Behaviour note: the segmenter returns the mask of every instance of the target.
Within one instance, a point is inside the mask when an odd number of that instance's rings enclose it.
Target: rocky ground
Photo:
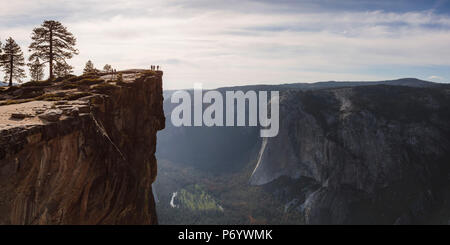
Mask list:
[[[119,87],[119,83],[128,83],[132,82],[146,72],[151,72],[141,69],[130,69],[115,73],[103,74],[92,74],[80,76],[68,76],[64,78],[59,78],[52,82],[45,81],[35,82],[29,82],[17,87],[3,87],[0,91],[0,130],[20,126],[42,125],[48,122],[52,122],[72,116],[76,116],[81,113],[87,113],[90,111],[88,101],[96,94],[101,94],[109,90]],[[122,75],[119,80],[119,73]]]

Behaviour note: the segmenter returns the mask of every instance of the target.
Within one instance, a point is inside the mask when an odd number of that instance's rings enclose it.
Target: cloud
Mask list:
[[[336,7],[322,8],[313,1],[305,1],[301,4],[283,0],[279,5],[265,1],[127,1],[123,0],[71,1],[31,1],[16,0],[0,10],[0,38],[11,36],[17,40],[28,56],[26,48],[29,44],[31,30],[45,19],[52,17],[62,21],[77,38],[80,54],[68,62],[76,67],[76,72],[80,73],[86,61],[90,58],[98,68],[108,63],[119,69],[135,67],[147,67],[151,64],[161,65],[165,72],[165,88],[190,88],[194,82],[203,82],[206,88],[254,83],[310,82],[321,80],[372,80],[392,78],[392,73],[383,72],[379,67],[410,67],[409,71],[414,75],[415,67],[441,67],[436,73],[445,77],[450,64],[450,16],[429,9],[398,12],[389,12],[380,8],[361,9],[348,7],[344,9]],[[354,1],[347,1],[345,5],[353,5]]]

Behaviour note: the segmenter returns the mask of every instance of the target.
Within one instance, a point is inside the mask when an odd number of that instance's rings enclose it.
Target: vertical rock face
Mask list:
[[[421,223],[428,222],[433,209],[440,208],[445,202],[443,193],[449,182],[450,166],[450,109],[450,91],[448,87],[436,88],[414,88],[390,86],[369,86],[363,87],[331,89],[303,92],[292,91],[284,94],[280,102],[280,134],[263,142],[258,163],[251,178],[251,183],[258,185],[266,184],[285,174],[295,179],[299,178],[312,179],[319,187],[312,191],[301,206],[308,224],[370,224]]]
[[[165,122],[162,105],[162,72],[149,74],[145,73],[134,79],[116,84],[103,90],[95,90],[89,96],[68,102],[62,108],[64,115],[52,122],[47,120],[33,121],[16,125],[2,126],[0,133],[0,224],[156,224],[157,220],[151,186],[156,176],[156,160],[154,155],[156,147],[156,132],[164,128]],[[28,102],[19,105],[26,108],[27,104],[35,102]],[[6,110],[9,105],[5,105],[1,110]]]

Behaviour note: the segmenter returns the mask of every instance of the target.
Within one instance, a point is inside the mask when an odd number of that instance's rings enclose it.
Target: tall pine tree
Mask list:
[[[3,47],[3,52],[5,53],[0,56],[0,62],[3,66],[3,70],[5,73],[5,80],[9,80],[9,86],[12,86],[13,79],[20,82],[22,78],[26,77],[24,69],[22,68],[25,64],[23,53],[19,45],[10,37],[6,41],[5,45]]]
[[[68,31],[67,28],[57,21],[47,20],[39,27],[34,29],[32,35],[32,42],[29,47],[29,51],[33,53],[28,59],[32,60],[36,57],[38,57],[45,62],[49,64],[49,78],[52,79],[54,75],[53,69],[55,62],[61,64],[67,64],[65,59],[69,59],[78,54],[78,50],[74,48],[76,44],[76,39],[73,34]]]
[[[33,62],[26,64],[28,65],[31,78],[31,80],[35,81],[39,81],[43,79],[44,75],[44,64],[41,63],[38,57],[36,57]]]

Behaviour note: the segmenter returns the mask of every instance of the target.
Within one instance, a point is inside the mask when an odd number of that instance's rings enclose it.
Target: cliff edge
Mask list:
[[[5,88],[0,91],[0,224],[157,224],[157,219],[151,186],[156,176],[156,132],[164,128],[165,120],[163,111],[162,78],[163,73],[159,71],[137,70],[129,70],[114,74],[90,74],[77,77],[70,76],[50,82],[30,82],[17,87]]]

